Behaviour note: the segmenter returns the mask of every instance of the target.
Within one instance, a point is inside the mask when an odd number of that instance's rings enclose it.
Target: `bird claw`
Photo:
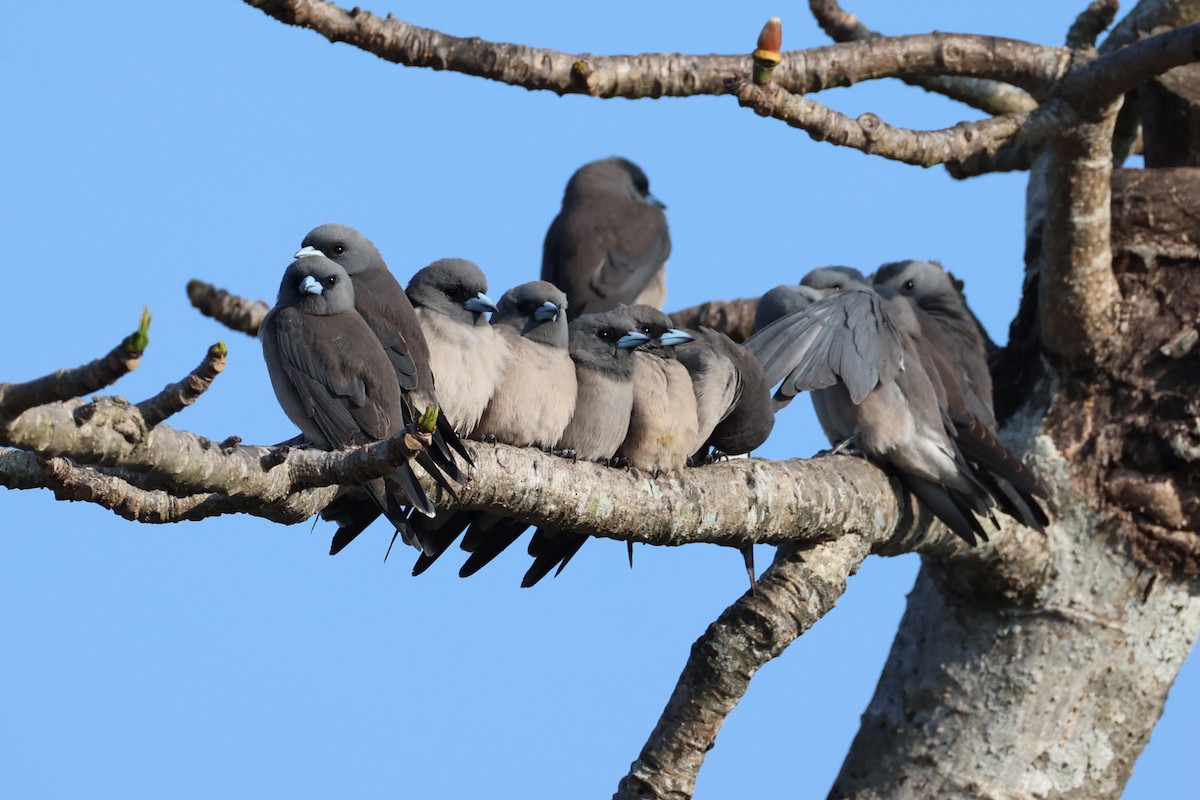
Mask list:
[[[816,456],[835,455],[845,455],[866,458],[865,453],[857,446],[857,435],[849,437],[838,443],[832,448],[819,451]]]
[[[569,459],[573,462],[578,462],[578,455],[576,450],[568,448],[562,449],[548,448],[546,451],[552,455],[568,459]]]
[[[494,446],[498,445],[498,438],[493,434],[485,434],[479,437],[479,441]]]

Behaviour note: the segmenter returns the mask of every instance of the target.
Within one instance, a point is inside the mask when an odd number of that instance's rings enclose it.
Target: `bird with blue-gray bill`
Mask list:
[[[566,318],[566,298],[556,287],[546,281],[533,281],[512,288],[501,297],[491,323],[497,337],[505,343],[504,360],[494,391],[479,421],[472,432],[472,437],[521,447],[533,446],[551,450],[567,426],[575,410],[576,392],[575,368],[568,350],[568,324]],[[414,574],[420,574],[446,550],[468,524],[472,527],[468,535],[473,543],[484,537],[503,537],[507,528],[517,527],[514,540],[526,526],[485,512],[452,511],[441,514],[430,522],[414,518],[413,529],[425,549],[414,567]]]
[[[465,478],[455,460],[454,451],[471,464],[471,459],[438,399],[430,364],[429,349],[412,305],[374,243],[357,229],[343,224],[327,223],[314,228],[303,238],[297,259],[320,254],[343,267],[354,285],[355,308],[377,336],[394,368],[408,414],[414,418],[432,406],[439,409],[431,446],[417,457],[418,462],[447,492],[455,493],[449,481],[463,482]],[[340,551],[377,517],[375,508],[355,491],[346,491],[322,512],[322,518],[340,523],[331,543],[331,555]]]
[[[354,308],[354,286],[343,267],[318,254],[293,261],[284,273],[276,303],[258,330],[271,383],[282,409],[310,442],[322,450],[334,450],[386,439],[405,429],[403,401],[393,366],[374,332]],[[433,508],[407,462],[390,475],[360,485],[370,502],[401,532],[408,533],[402,501],[429,513]]]

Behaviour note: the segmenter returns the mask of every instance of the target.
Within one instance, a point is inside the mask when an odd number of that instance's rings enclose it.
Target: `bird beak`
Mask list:
[[[294,258],[297,259],[304,257],[317,256],[324,256],[324,253],[311,245],[310,246],[306,246],[299,250],[294,254]]]
[[[556,321],[559,315],[560,311],[559,307],[554,303],[550,301],[545,301],[534,313],[534,319],[540,322],[551,321]]]
[[[617,340],[617,347],[623,349],[634,349],[647,342],[651,341],[651,337],[644,334],[639,331],[631,331]]]
[[[319,281],[312,276],[306,276],[300,284],[299,289],[302,294],[305,293],[319,295],[323,294],[323,287]]]
[[[479,292],[476,296],[469,299],[463,304],[464,308],[475,313],[492,312],[496,312],[497,308],[494,302],[484,292]]]
[[[668,206],[652,194],[646,194],[646,201],[650,204],[658,207],[665,210]]]
[[[664,346],[674,346],[691,341],[695,338],[684,331],[677,328],[672,328],[659,337],[660,344]]]

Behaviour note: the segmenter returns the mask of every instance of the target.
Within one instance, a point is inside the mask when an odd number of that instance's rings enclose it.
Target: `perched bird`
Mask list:
[[[576,398],[575,368],[568,349],[568,325],[565,314],[566,298],[555,286],[543,281],[535,281],[514,287],[503,295],[491,323],[496,335],[504,342],[504,360],[494,391],[472,435],[516,446],[534,446],[550,449],[558,441],[574,413]],[[469,523],[472,527],[472,543],[504,523],[515,528],[514,540],[526,526],[486,513],[454,511],[442,515],[430,524],[417,518],[412,521],[414,531],[423,544],[424,552],[414,567],[414,574],[420,574],[443,553]]]
[[[753,355],[721,332],[705,328],[687,332],[695,338],[676,348],[676,356],[691,375],[697,407],[700,446],[692,458],[693,463],[702,463],[708,459],[710,447],[714,456],[743,455],[762,445],[769,436],[774,424],[775,406],[761,366]],[[752,589],[756,579],[752,545],[740,548]]]
[[[872,277],[873,284],[888,286],[904,296],[912,299],[924,314],[925,320],[922,326],[922,337],[935,349],[946,354],[947,358],[956,365],[960,383],[974,413],[991,427],[995,427],[993,404],[993,386],[984,343],[977,321],[969,311],[947,272],[940,265],[929,262],[908,260],[886,264],[880,267]]]
[[[655,474],[682,470],[700,443],[698,411],[691,378],[686,368],[677,360],[675,347],[693,339],[690,334],[674,327],[668,316],[650,306],[639,304],[627,308],[638,330],[652,339],[637,350],[635,355],[634,398],[628,433],[617,454],[633,468]]]
[[[497,309],[486,293],[488,280],[474,262],[461,259],[441,259],[423,268],[414,275],[407,288],[407,294],[415,309],[430,350],[430,364],[440,400],[447,415],[461,435],[471,435],[494,392],[506,359],[506,345],[489,323],[483,313]]]
[[[705,459],[709,447],[719,455],[741,455],[756,449],[766,441],[774,425],[774,409],[770,390],[760,365],[754,356],[721,332],[703,328],[686,331],[694,340],[680,345],[675,350],[677,359],[687,370],[692,380],[697,407],[698,433],[701,443],[693,460],[698,461]]]
[[[275,306],[263,320],[259,333],[272,385],[282,408],[310,442],[322,450],[332,450],[389,438],[404,429],[403,402],[393,367],[373,331],[355,310],[353,284],[343,268],[320,255],[296,260],[285,271]],[[386,478],[375,479],[361,485],[369,500],[400,531],[407,531],[403,511],[394,494],[400,490],[415,507],[429,504],[407,463]]]
[[[782,382],[777,393],[786,397],[802,391],[814,391],[814,407],[831,444],[851,440],[870,459],[893,468],[902,483],[947,526],[971,545],[988,535],[976,515],[989,517],[992,500],[955,444],[955,431],[945,414],[945,392],[939,373],[922,350],[919,340],[920,326],[912,307],[885,287],[872,288],[852,275],[828,269],[823,274],[811,274],[801,283],[830,293],[827,297],[762,329],[746,343],[760,359],[769,386]]]
[[[784,284],[776,287],[763,294],[756,305],[755,322],[755,331],[761,330],[771,323],[793,312],[804,308],[823,297],[823,293],[809,287],[796,284]]]
[[[946,410],[955,428],[957,445],[1002,510],[1028,527],[1042,532],[1049,519],[1037,498],[1046,498],[1049,494],[1036,474],[1004,447],[996,435],[996,422],[993,409],[992,383],[982,336],[975,318],[968,310],[944,269],[932,262],[906,261],[883,265],[873,277],[874,283],[898,292],[901,298],[913,305],[926,355],[937,370],[946,393]]]
[[[634,349],[650,341],[649,336],[634,329],[636,325],[623,308],[581,316],[570,324],[570,352],[575,364],[577,383],[576,413],[556,444],[557,450],[570,452],[580,460],[607,462],[614,455],[626,436],[633,407]],[[587,539],[587,535],[541,527],[535,533],[528,548],[535,561],[523,578],[522,586],[532,586],[556,566],[561,570]],[[517,531],[508,542],[488,539],[488,548],[478,547],[463,568],[463,575],[475,571],[521,534]]]
[[[675,347],[692,340],[691,335],[674,327],[670,319],[660,311],[643,303],[623,309],[635,325],[634,330],[648,338],[634,353],[633,394],[627,433],[616,453],[629,467],[656,475],[685,469],[688,457],[699,447],[698,418],[695,395],[690,377],[685,367],[676,359]],[[530,542],[529,551],[535,558],[521,585],[530,587],[556,567],[561,569],[587,538],[574,533],[564,536],[558,531],[539,530]],[[628,543],[628,553],[632,565],[632,543]]]
[[[373,242],[356,229],[341,224],[326,224],[316,227],[304,237],[296,258],[318,255],[326,257],[343,267],[354,285],[355,308],[379,339],[394,368],[402,395],[407,402],[406,413],[413,418],[430,407],[440,407],[430,366],[429,349],[412,305]],[[445,488],[454,493],[446,478],[462,483],[463,477],[450,450],[456,451],[470,464],[470,458],[447,415],[443,412],[438,415],[431,448],[418,455],[417,462]],[[331,543],[331,555],[339,552],[376,518],[378,512],[358,492],[349,491],[341,495],[322,512],[323,518],[337,521],[340,526]]]
[[[534,281],[514,287],[502,296],[492,322],[495,332],[506,344],[506,357],[494,392],[473,432],[475,438],[491,438],[515,446],[538,446],[548,450],[556,443],[572,418],[576,401],[576,381],[575,368],[568,347],[567,297],[552,284],[545,281]]]
[[[579,168],[567,182],[561,210],[549,227],[544,242],[541,278],[563,289],[569,301],[569,317],[608,310],[623,304],[646,303],[660,308],[665,298],[665,264],[670,253],[670,239],[663,205],[649,191],[649,180],[639,167],[626,159],[614,157],[591,162]]]

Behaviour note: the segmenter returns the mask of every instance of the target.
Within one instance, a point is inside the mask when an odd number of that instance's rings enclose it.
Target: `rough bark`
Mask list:
[[[1053,441],[1063,457],[1056,477],[1058,517],[1051,531],[1052,579],[1024,598],[981,597],[956,569],[930,559],[922,570],[881,680],[831,796],[865,798],[952,796],[1067,798],[1118,797],[1151,731],[1178,670],[1200,632],[1200,476],[1196,398],[1200,393],[1200,356],[1195,349],[1196,308],[1200,308],[1200,252],[1192,204],[1200,195],[1200,169],[1119,172],[1114,180],[1115,262],[1125,309],[1119,335],[1103,372],[1090,369],[1036,382],[1009,430],[1024,439],[1037,430],[1040,442]]]
[[[1144,137],[1143,150],[1146,168],[1191,167],[1200,166],[1200,65],[1194,64],[1174,69],[1158,77],[1138,91]]]

